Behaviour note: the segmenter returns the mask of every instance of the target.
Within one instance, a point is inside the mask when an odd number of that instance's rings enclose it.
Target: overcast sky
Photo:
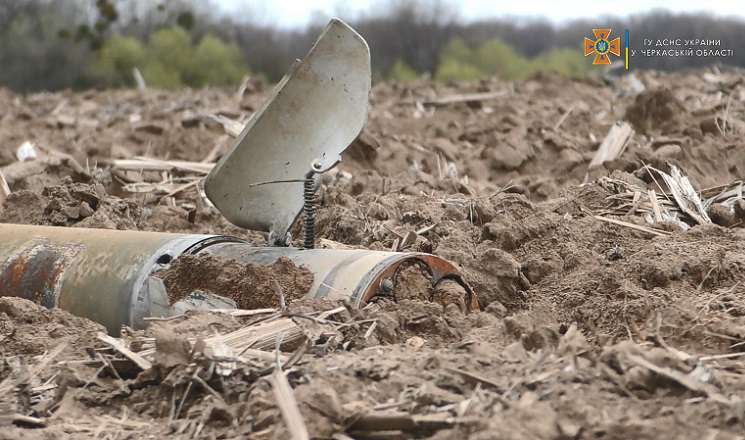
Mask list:
[[[717,0],[706,2],[687,0],[625,0],[621,1],[539,0],[494,0],[490,1],[466,0],[446,0],[445,4],[452,4],[459,12],[461,18],[467,21],[484,18],[497,17],[543,17],[558,24],[576,18],[591,18],[603,15],[625,16],[658,8],[662,8],[677,12],[694,12],[703,11],[719,16],[737,16],[745,19],[745,0]],[[235,18],[244,17],[250,21],[274,25],[285,28],[302,27],[312,21],[325,23],[329,18],[334,17],[350,20],[363,13],[373,10],[372,4],[387,4],[387,1],[353,0],[211,0],[217,5]]]

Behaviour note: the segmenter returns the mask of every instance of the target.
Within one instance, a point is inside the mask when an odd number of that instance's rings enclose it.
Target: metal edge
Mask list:
[[[466,304],[470,305],[470,311],[478,311],[479,307],[475,293],[462,276],[456,267],[448,261],[430,254],[416,253],[409,254],[397,254],[381,262],[367,274],[372,276],[368,283],[364,283],[366,277],[363,277],[353,295],[356,306],[361,307],[368,301],[379,293],[381,284],[384,279],[394,277],[402,263],[413,260],[424,263],[425,267],[429,270],[433,280],[433,287],[443,279],[450,279],[456,281],[467,293]],[[381,265],[383,270],[376,271]]]
[[[151,300],[147,282],[148,278],[156,269],[164,267],[179,256],[202,245],[206,247],[212,244],[224,241],[241,240],[234,237],[214,235],[182,235],[169,241],[152,253],[148,259],[143,263],[133,284],[128,320],[128,325],[135,329],[144,327],[144,318],[151,315],[150,310]],[[164,264],[159,262],[164,255],[169,255],[169,260]]]

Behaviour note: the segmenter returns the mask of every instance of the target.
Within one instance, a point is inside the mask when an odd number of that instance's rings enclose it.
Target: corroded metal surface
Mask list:
[[[366,250],[308,250],[304,249],[255,247],[234,237],[52,227],[0,224],[0,296],[16,296],[26,298],[46,307],[58,307],[103,324],[111,334],[118,334],[122,325],[138,328],[144,326],[144,318],[150,316],[169,316],[178,312],[169,301],[163,283],[150,276],[155,270],[165,267],[182,254],[203,255],[207,254],[236,261],[241,264],[270,265],[281,257],[287,257],[297,265],[308,269],[315,277],[308,295],[313,298],[347,299],[358,307],[377,295],[385,295],[396,288],[397,272],[408,263],[417,262],[425,268],[433,286],[443,279],[453,279],[462,286],[466,296],[464,300],[471,310],[478,310],[476,297],[453,265],[442,259],[428,254],[383,252]]]
[[[0,224],[0,295],[25,297],[47,307],[59,307],[101,323],[113,334],[118,334],[122,324],[131,325],[148,314],[150,303],[142,296],[141,288],[149,272],[175,258],[186,248],[211,237],[204,235],[186,235],[131,231],[103,230]]]
[[[0,292],[17,292],[17,296],[28,299],[49,308],[57,306],[60,281],[70,264],[81,249],[81,245],[58,246],[44,238],[39,238],[28,245],[16,250],[16,254],[9,257],[0,273]]]
[[[451,279],[458,283],[466,293],[466,297],[464,301],[469,310],[474,311],[479,310],[477,298],[473,291],[456,267],[451,263],[441,258],[429,254],[413,253],[396,253],[401,256],[394,264],[390,264],[376,274],[369,287],[365,291],[360,299],[361,304],[365,303],[374,296],[380,294],[380,289],[385,287],[386,280],[391,280],[392,285],[389,289],[395,289],[396,280],[396,276],[399,272],[401,267],[406,263],[414,261],[419,261],[431,276],[433,288],[442,280],[447,279]]]

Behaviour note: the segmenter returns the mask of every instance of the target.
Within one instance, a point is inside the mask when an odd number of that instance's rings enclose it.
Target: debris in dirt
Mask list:
[[[497,301],[511,309],[519,309],[525,305],[525,297],[522,292],[527,286],[522,280],[524,276],[521,271],[522,266],[512,255],[499,249],[486,246],[479,246],[475,256],[464,263],[464,275],[474,287],[475,291],[479,293],[479,304],[483,309],[492,302]]]
[[[641,218],[648,224],[663,226],[667,224],[675,225],[676,229],[687,230],[694,225],[712,224],[708,212],[713,212],[718,224],[727,227],[736,226],[734,211],[734,206],[740,198],[736,189],[719,193],[708,199],[702,199],[701,194],[716,192],[719,188],[712,188],[700,192],[695,190],[689,179],[683,175],[680,169],[672,165],[669,174],[653,167],[645,166],[644,171],[650,173],[661,193],[646,188],[646,184],[623,181],[612,178],[601,178],[597,182],[610,193],[607,197],[609,204],[600,214],[622,216],[626,218]],[[599,216],[598,219],[660,235],[668,235],[669,231],[651,228],[621,220]],[[728,208],[728,204],[733,204],[733,209]],[[655,178],[654,174],[660,177]]]
[[[487,101],[502,97],[514,93],[514,90],[502,90],[496,92],[474,93],[470,94],[458,95],[436,98],[419,101],[423,106],[443,106],[453,104],[464,103],[471,107],[480,108],[482,101]]]
[[[61,180],[59,185],[45,187],[41,194],[28,190],[15,191],[4,201],[5,211],[0,214],[0,222],[57,226],[69,226],[112,229],[137,229],[142,219],[142,209],[136,202],[107,195],[103,186],[98,181],[90,184],[76,183],[68,176]]]
[[[542,321],[545,313],[534,312],[522,312],[504,319],[505,330],[516,339],[522,341],[526,350],[532,350],[545,349],[551,347],[555,348],[559,343],[560,336],[557,327]]]
[[[687,177],[683,176],[678,167],[672,166],[670,175],[656,170],[663,178],[671,192],[681,211],[687,214],[698,224],[706,224],[711,222],[703,206],[703,203],[699,196]]]
[[[137,156],[130,159],[113,160],[112,166],[114,170],[143,172],[141,171],[158,171],[162,172],[174,170],[186,171],[197,174],[206,175],[215,165],[211,163],[194,162],[174,160],[161,160],[154,158]]]
[[[628,123],[621,121],[614,123],[601,144],[588,167],[590,169],[601,165],[607,161],[613,161],[622,155],[625,150],[629,140],[633,137],[634,131]],[[585,181],[588,180],[586,176]]]
[[[630,122],[635,130],[645,135],[670,134],[680,129],[681,122],[687,114],[686,108],[676,97],[672,90],[666,87],[643,91],[635,96],[633,104],[626,109],[624,119]]]
[[[737,222],[737,225],[741,227],[745,227],[745,199],[741,198],[734,202],[734,215]]]
[[[653,348],[649,350],[644,350],[629,340],[611,347],[606,347],[600,355],[600,361],[611,368],[605,371],[622,386],[629,391],[653,393],[660,388],[667,388],[678,386],[685,388],[696,396],[704,396],[718,403],[730,405],[740,404],[743,398],[736,396],[726,396],[721,390],[721,383],[712,369],[705,365],[697,362],[693,357],[685,353],[673,350],[661,348]],[[620,374],[620,381],[616,374]]]
[[[668,231],[660,230],[640,225],[611,218],[604,217],[600,216],[595,216],[594,218],[600,221],[606,222],[625,227],[648,233],[652,235],[662,236],[666,236],[672,234]]]
[[[33,427],[42,427],[46,425],[46,420],[14,412],[23,397],[31,398],[37,400],[45,400],[43,395],[45,390],[41,380],[48,378],[47,385],[54,377],[49,378],[49,371],[52,364],[68,346],[64,343],[58,345],[52,350],[41,357],[37,363],[30,367],[21,362],[18,368],[11,367],[11,374],[0,382],[0,409],[8,408],[12,414],[0,414],[0,426],[15,423],[29,425]],[[56,388],[56,384],[46,390]],[[21,396],[27,392],[29,396]]]
[[[714,203],[707,208],[706,212],[712,223],[728,228],[739,226],[740,222],[735,215],[735,209],[731,208],[724,204],[718,203]]]
[[[246,314],[246,310],[236,309],[218,313],[201,311],[192,311],[176,320],[154,320],[144,334],[131,334],[131,345],[137,345],[140,351],[136,353],[142,359],[163,366],[187,365],[199,354],[213,360],[219,360],[221,356],[272,361],[277,357],[270,352],[277,347],[277,341],[281,339],[280,348],[283,352],[291,351],[303,345],[306,340],[319,336],[312,333],[320,328],[306,328],[304,320],[297,320],[291,317],[284,317],[273,309],[254,310],[252,314]],[[256,318],[247,324],[223,328],[215,324],[215,317],[233,316],[237,319]],[[313,315],[308,319],[317,324],[329,335],[333,334],[332,327],[325,320],[312,321]],[[279,357],[283,362],[289,359],[283,355]],[[185,331],[185,326],[194,330]],[[235,361],[227,358],[228,364]],[[207,327],[203,324],[212,321]],[[175,324],[177,331],[172,330]]]
[[[97,338],[103,342],[109,345],[117,351],[135,363],[141,370],[148,370],[152,367],[152,363],[130,350],[118,340],[104,333],[101,332],[97,334]]]
[[[237,138],[243,130],[246,125],[239,122],[218,114],[210,115],[211,118],[219,123],[224,127],[225,131],[229,136],[233,138]]]
[[[434,287],[431,298],[431,301],[446,307],[451,304],[455,304],[460,312],[465,314],[468,310],[465,300],[467,297],[467,293],[464,287],[456,281],[451,279],[442,279]]]
[[[417,261],[403,263],[396,272],[394,283],[395,289],[393,296],[398,300],[416,299],[426,301],[431,299],[434,287],[433,282],[429,273],[424,264]]]
[[[11,193],[11,191],[9,187],[6,179],[1,169],[0,170],[0,214],[4,209],[4,203],[7,198]]]
[[[442,341],[451,341],[458,337],[457,326],[453,326],[449,322],[455,322],[442,305],[429,302],[424,302],[417,300],[401,300],[396,302],[384,301],[375,302],[367,312],[368,319],[373,319],[378,323],[370,336],[369,341],[389,344],[404,343],[412,337],[420,337],[426,339],[430,345],[436,345]]]
[[[71,179],[75,182],[90,182],[92,177],[73,157],[67,154],[56,152],[51,152],[33,160],[15,162],[3,167],[3,173],[8,184],[14,191],[25,190],[40,192],[47,186],[63,184],[62,180]]]
[[[577,427],[592,419],[593,407],[608,399],[620,397],[612,391],[619,375],[613,369],[604,370],[606,375],[598,375],[591,362],[594,348],[572,326],[551,345],[542,345],[540,358],[524,350],[519,354],[513,346],[498,351],[491,345],[505,337],[498,324],[470,329],[462,323],[458,340],[476,341],[480,330],[486,341],[456,345],[437,354],[427,344],[414,351],[396,345],[371,347],[341,353],[346,336],[332,331],[348,332],[372,318],[385,327],[374,307],[356,319],[347,314],[303,313],[290,307],[291,312],[300,316],[291,320],[318,322],[324,329],[314,335],[303,332],[307,341],[327,349],[318,357],[302,355],[306,350],[273,354],[279,332],[265,338],[264,352],[249,348],[260,333],[249,331],[271,323],[272,311],[252,312],[241,329],[204,338],[193,334],[188,343],[191,348],[178,350],[177,362],[164,362],[162,357],[183,342],[160,339],[172,321],[183,328],[186,321],[195,318],[204,323],[204,318],[215,313],[197,312],[171,320],[158,320],[158,330],[148,331],[151,336],[128,335],[123,341],[132,346],[147,347],[155,338],[155,348],[140,350],[139,356],[160,356],[163,372],[130,379],[133,391],[121,392],[106,384],[116,378],[96,377],[89,388],[85,381],[67,381],[67,405],[57,418],[97,405],[98,411],[109,411],[107,396],[118,396],[116,407],[130,407],[132,423],[143,417],[171,420],[171,424],[152,424],[152,432],[170,432],[168,425],[190,434],[199,424],[202,434],[233,433],[243,425],[245,435],[278,435],[285,431],[278,408],[294,423],[305,420],[308,435],[329,437],[344,432],[359,435],[398,431],[419,436],[464,435],[502,426],[516,416],[522,421],[536,410],[544,414],[541,424],[537,418],[530,432],[579,432]],[[699,405],[709,402],[730,402],[729,397],[706,384],[711,380],[692,371],[684,359],[668,356],[661,367],[647,351],[633,344],[632,355],[625,358],[627,367],[645,369],[662,377],[673,376],[702,400]],[[579,393],[587,404],[574,413],[579,419],[565,418],[559,399],[568,392]],[[441,307],[430,303],[405,301],[389,311],[397,314],[420,306]],[[86,429],[95,419],[86,414],[75,421],[79,429]],[[620,357],[602,356],[602,363],[614,369]],[[283,365],[285,382],[279,383],[280,370],[273,366],[278,356]],[[37,417],[44,429],[57,430],[55,423]],[[645,403],[631,414],[639,417],[651,408]],[[317,337],[334,333],[336,339],[332,345]],[[688,379],[673,374],[674,365],[679,365]],[[172,402],[171,417],[167,403],[162,411],[153,402]],[[516,374],[517,382],[502,380],[505,374]],[[98,364],[107,369],[106,362],[119,364],[120,358]],[[317,301],[308,303],[320,311],[322,303]],[[232,348],[215,351],[223,343]],[[536,315],[515,320],[541,319]],[[482,318],[471,314],[474,323]],[[369,401],[358,400],[367,394]],[[546,422],[546,413],[554,415]]]
[[[45,309],[25,299],[10,297],[0,297],[0,359],[16,356],[39,356],[63,343],[68,346],[59,359],[84,358],[88,349],[100,345],[96,342],[96,333],[103,330],[102,326],[86,319],[73,316],[69,313],[59,309]]]
[[[310,439],[309,433],[300,410],[294,393],[286,377],[280,369],[276,368],[270,378],[276,401],[279,407],[288,430],[293,440],[306,440]]]
[[[94,436],[103,431],[122,438],[144,430],[156,437],[290,438],[268,378],[275,369],[277,335],[284,335],[279,359],[311,437],[344,438],[355,418],[394,415],[396,420],[422,422],[410,430],[384,433],[399,438],[631,438],[735,438],[741,435],[743,414],[736,402],[744,388],[745,359],[739,351],[745,338],[745,222],[743,132],[739,127],[745,90],[741,71],[717,73],[717,83],[702,79],[713,75],[707,69],[676,73],[636,72],[646,90],[619,96],[601,81],[544,75],[514,83],[514,93],[472,105],[458,103],[422,109],[399,103],[411,96],[423,99],[501,91],[510,85],[495,79],[462,84],[427,81],[374,84],[370,117],[363,136],[319,190],[318,238],[331,246],[389,250],[409,232],[423,231],[406,250],[428,250],[457,264],[486,306],[485,311],[463,315],[455,304],[379,300],[362,309],[324,301],[289,301],[285,317],[274,309],[230,315],[192,311],[179,318],[151,320],[147,331],[127,333],[121,340],[128,348],[155,363],[157,328],[189,342],[189,356],[174,343],[172,367],[143,371],[95,338],[101,327],[86,321],[46,320],[51,311],[34,307],[23,313],[0,315],[0,381],[23,374],[62,339],[72,345],[27,386],[0,397],[0,413],[13,404],[2,430],[6,437],[52,437]],[[157,157],[175,161],[213,163],[228,141],[223,127],[207,116],[224,106],[236,121],[257,108],[263,96],[247,90],[238,102],[232,90],[209,89],[171,92],[123,90],[16,95],[1,91],[0,166],[15,164],[14,148],[26,140],[73,155],[84,168],[105,167],[114,158]],[[170,185],[168,192],[199,179],[199,172],[160,165],[157,171],[115,170],[106,197],[127,197],[143,208],[136,224],[143,229],[245,235],[200,202],[198,185],[164,198],[157,193],[121,193],[120,172],[126,184]],[[604,136],[616,120],[626,120],[638,130],[617,163],[607,163],[608,176],[579,186]],[[36,205],[41,219],[47,202],[42,187],[57,185],[63,173],[50,166],[42,174],[8,183],[22,198],[7,206],[4,221]],[[689,180],[714,224],[701,225],[683,212],[660,174],[642,166],[642,162],[670,175],[676,165]],[[40,118],[65,101],[65,118],[39,124]],[[163,134],[135,131],[137,122],[161,124]],[[654,99],[663,83],[672,92]],[[614,358],[623,360],[624,370],[613,370]],[[380,436],[380,431],[360,431],[363,435]],[[494,158],[500,149],[511,156]],[[97,121],[97,128],[78,121]]]
[[[171,263],[169,268],[159,270],[153,275],[162,279],[166,287],[171,303],[184,299],[195,290],[199,290],[231,299],[242,309],[256,309],[280,306],[280,292],[288,302],[305,297],[310,291],[313,281],[313,274],[305,268],[299,267],[286,257],[281,257],[269,266],[254,264],[243,265],[231,260],[209,255],[182,255]],[[275,282],[279,283],[280,291],[276,289]]]
[[[31,142],[25,141],[16,151],[16,156],[19,162],[24,162],[28,160],[32,160],[38,157],[34,144],[30,143]]]
[[[189,199],[188,203],[183,201],[180,206],[191,205],[191,200],[195,200],[199,208],[210,204],[202,191],[205,176],[214,167],[214,163],[204,162],[194,162],[174,160],[160,160],[147,157],[136,156],[130,159],[122,159],[114,160],[112,164],[112,173],[119,180],[124,183],[121,188],[125,192],[132,194],[151,194],[167,200],[176,196]],[[142,175],[147,171],[147,182]]]

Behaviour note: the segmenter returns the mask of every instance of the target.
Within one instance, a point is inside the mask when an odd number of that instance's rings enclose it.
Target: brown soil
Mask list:
[[[56,309],[49,310],[39,307],[30,301],[18,298],[4,298],[0,299],[0,358],[7,359],[20,356],[25,357],[40,356],[63,343],[66,347],[58,359],[81,359],[86,357],[86,350],[92,349],[100,345],[95,342],[97,332],[106,332],[104,327],[89,320],[74,316],[62,310]]]
[[[425,231],[403,245],[403,251],[431,252],[456,264],[479,297],[480,312],[465,314],[460,287],[445,281],[432,288],[427,276],[412,264],[398,274],[403,282],[394,296],[331,317],[333,331],[319,331],[310,343],[315,346],[287,374],[310,434],[317,438],[375,438],[362,432],[359,416],[374,411],[400,412],[429,420],[384,438],[573,439],[741,438],[745,421],[745,357],[739,357],[745,343],[745,201],[709,208],[714,224],[694,226],[685,232],[671,223],[665,236],[596,220],[617,198],[617,181],[661,192],[643,164],[666,171],[677,165],[699,191],[745,177],[745,86],[741,72],[721,73],[700,70],[673,74],[639,72],[642,93],[592,79],[570,80],[546,73],[512,85],[494,79],[470,83],[380,83],[373,86],[371,113],[363,135],[346,151],[338,173],[328,173],[318,194],[317,237],[362,249],[396,250],[410,231]],[[232,89],[173,92],[131,91],[41,94],[21,96],[0,92],[0,163],[14,193],[5,201],[0,222],[230,234],[261,244],[267,235],[235,229],[192,191],[162,200],[153,194],[123,192],[122,181],[158,182],[162,176],[147,173],[120,175],[108,168],[111,159],[138,155],[199,161],[227,145],[222,127],[207,115],[247,116],[259,106],[267,91],[237,97]],[[58,311],[47,311],[17,299],[0,299],[0,421],[2,438],[103,438],[290,438],[263,365],[244,365],[226,377],[199,373],[207,388],[185,367],[160,368],[149,374],[115,376],[110,369],[60,361],[97,359],[96,325]],[[296,315],[339,307],[326,301],[294,301],[312,280],[295,266],[242,267],[216,260],[181,257],[163,275],[174,299],[198,289],[233,297],[246,307],[277,306],[276,279]],[[184,318],[156,323],[146,332],[162,344],[183,348],[183,339],[236,328],[241,322],[192,311]],[[608,130],[617,119],[629,121],[637,130],[623,155],[592,171],[587,168]],[[513,89],[494,100],[433,107],[417,105],[412,99]],[[38,145],[44,162],[17,163],[12,152],[26,140]],[[29,380],[25,374],[62,340],[72,347]],[[43,418],[45,427],[23,420],[8,421],[4,413]],[[635,226],[649,225],[638,215],[615,217]],[[182,341],[165,344],[164,333]],[[3,392],[3,383],[14,384],[13,392]],[[177,350],[174,359],[191,355]]]
[[[433,287],[433,283],[430,276],[425,267],[417,262],[402,264],[397,271],[394,282],[394,296],[397,300],[416,299],[424,301],[429,301],[432,296]]]
[[[197,290],[229,298],[236,302],[237,307],[247,309],[274,308],[281,306],[280,295],[288,302],[305,297],[310,291],[313,281],[313,274],[306,269],[296,266],[288,257],[281,257],[270,266],[257,265],[253,264],[241,265],[232,260],[208,255],[183,255],[172,262],[169,268],[160,270],[153,275],[162,279],[172,303],[178,301]]]

